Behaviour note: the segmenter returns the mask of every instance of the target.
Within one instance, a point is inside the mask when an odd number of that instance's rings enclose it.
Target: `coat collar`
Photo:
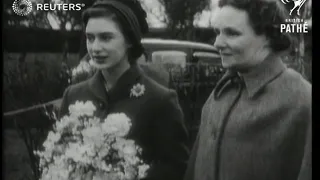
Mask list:
[[[89,88],[97,98],[105,102],[107,102],[107,100],[114,101],[124,98],[126,98],[130,97],[130,92],[132,87],[137,83],[138,83],[142,75],[140,67],[137,65],[131,65],[131,67],[121,75],[114,87],[108,92],[106,90],[104,84],[104,78],[101,71],[97,71],[91,79],[89,79]]]
[[[256,67],[251,71],[250,72],[245,74],[241,74],[242,77],[245,83],[247,92],[248,92],[248,97],[251,98],[254,96],[270,82],[279,76],[286,68],[286,66],[279,57],[269,56],[268,58],[264,60],[261,64]]]

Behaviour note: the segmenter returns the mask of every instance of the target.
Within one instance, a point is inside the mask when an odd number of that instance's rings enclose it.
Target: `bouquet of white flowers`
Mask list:
[[[40,157],[40,168],[42,171],[41,180],[73,180],[80,179],[89,171],[93,172],[93,180],[133,180],[142,178],[146,175],[146,171],[149,169],[149,165],[145,164],[139,157],[141,154],[141,149],[133,140],[125,139],[131,127],[131,120],[123,113],[110,114],[104,121],[92,115],[96,109],[92,102],[88,101],[84,103],[78,101],[74,104],[69,106],[70,115],[64,117],[54,125],[54,130],[49,133],[47,138],[43,145],[45,151],[37,151],[34,153]]]

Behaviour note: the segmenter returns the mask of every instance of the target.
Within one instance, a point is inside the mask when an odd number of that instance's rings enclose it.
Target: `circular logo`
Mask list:
[[[13,3],[12,7],[14,12],[18,15],[21,16],[27,16],[32,10],[32,4],[30,0],[15,0]]]

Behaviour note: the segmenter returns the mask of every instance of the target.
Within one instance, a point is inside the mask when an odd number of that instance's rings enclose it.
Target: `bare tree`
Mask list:
[[[210,0],[158,0],[161,6],[154,8],[149,8],[145,5],[147,12],[152,14],[156,17],[162,22],[166,24],[168,29],[170,32],[172,38],[178,39],[193,40],[195,39],[194,34],[194,21],[197,14],[202,12],[204,9],[209,8]],[[140,1],[145,4],[145,1],[141,0]]]
[[[303,76],[307,78],[305,66],[308,60],[306,58],[306,48],[305,50],[306,44],[306,38],[309,34],[301,33],[294,33],[293,36],[294,41],[294,45],[292,50],[292,54],[294,54],[294,64],[298,64],[296,70],[300,72]],[[302,7],[300,10],[300,16],[296,13],[292,13],[290,17],[290,18],[295,19],[301,19],[304,21],[303,23],[309,22],[310,24],[312,17],[312,12],[311,14],[312,8],[312,1],[308,0]],[[288,4],[285,6],[288,12],[292,9],[293,6],[291,6]],[[312,27],[308,23],[308,29],[309,31]],[[294,3],[292,0],[291,4],[293,5]],[[310,78],[312,77],[307,77]]]

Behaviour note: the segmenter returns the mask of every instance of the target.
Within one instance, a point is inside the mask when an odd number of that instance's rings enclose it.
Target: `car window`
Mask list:
[[[167,50],[165,51],[154,51],[151,56],[153,64],[154,63],[159,63],[163,65],[163,66],[170,74],[174,79],[182,77],[186,70],[187,62],[187,55],[186,53],[182,51]]]
[[[152,53],[152,61],[155,62],[159,62],[163,64],[166,64],[179,65],[183,68],[185,68],[187,59],[187,55],[185,52],[179,51],[175,51],[172,50],[168,51],[156,51]]]
[[[221,64],[221,58],[219,54],[207,52],[197,52],[193,53],[193,58],[197,59],[197,62],[201,64],[214,65],[220,66]]]
[[[197,64],[200,72],[202,72],[201,75],[201,76],[208,77],[213,77],[217,76],[219,77],[223,74],[225,70],[222,67],[221,63],[221,59],[220,55],[216,53],[206,52],[196,52],[193,54],[193,58],[196,59]]]

